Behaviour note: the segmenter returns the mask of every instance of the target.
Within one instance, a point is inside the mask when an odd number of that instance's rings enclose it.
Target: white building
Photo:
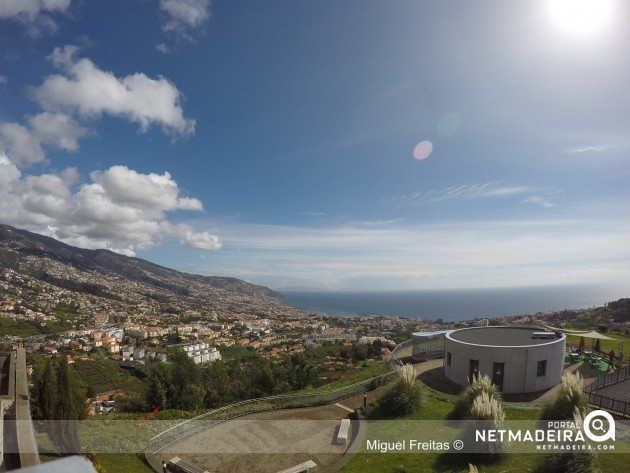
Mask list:
[[[358,339],[357,344],[362,345],[372,344],[376,341],[379,340],[382,344],[384,346],[388,346],[395,347],[396,343],[393,341],[386,338],[386,337],[363,336]]]
[[[461,385],[467,385],[474,376],[488,375],[494,384],[505,393],[524,393],[540,391],[550,388],[560,383],[564,368],[564,359],[566,343],[566,334],[543,331],[535,328],[515,327],[480,327],[456,330],[446,333],[444,341],[444,371],[447,378]]]
[[[132,346],[122,346],[121,349],[121,355],[124,357],[130,357],[134,354],[133,353],[134,350]]]
[[[320,333],[315,333],[301,336],[304,341],[311,340],[317,343],[330,342],[334,343],[338,343],[352,341],[356,340],[356,335],[353,333],[327,332]]]
[[[187,345],[183,347],[188,356],[197,364],[206,362],[211,361],[216,361],[221,360],[221,356],[219,351],[216,347],[212,347],[204,343],[197,344]]]

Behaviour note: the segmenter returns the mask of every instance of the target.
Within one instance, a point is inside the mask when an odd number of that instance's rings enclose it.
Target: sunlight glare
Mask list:
[[[563,29],[571,33],[578,34],[586,34],[594,32],[602,27],[609,19],[611,15],[612,5],[612,0],[549,0],[549,6],[552,18]]]

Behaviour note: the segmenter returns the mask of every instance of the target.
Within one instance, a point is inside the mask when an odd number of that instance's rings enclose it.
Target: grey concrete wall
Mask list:
[[[504,363],[503,393],[526,393],[544,390],[552,387],[561,382],[564,366],[564,358],[566,343],[566,337],[561,338],[546,344],[517,347],[503,347],[475,345],[457,341],[447,338],[445,342],[445,357],[447,352],[451,352],[451,363],[449,367],[446,362],[444,367],[446,377],[458,384],[463,385],[469,384],[468,376],[471,359],[479,361],[479,371],[481,375],[487,374],[492,380],[493,363]],[[537,363],[543,360],[547,360],[546,376],[537,376]]]

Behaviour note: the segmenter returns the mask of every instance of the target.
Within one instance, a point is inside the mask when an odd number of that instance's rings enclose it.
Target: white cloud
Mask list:
[[[67,115],[60,113],[54,113],[44,112],[29,118],[29,124],[34,136],[42,143],[61,149],[68,151],[76,151],[78,148],[78,139],[82,138],[89,135],[89,131],[85,128],[81,126],[72,118]]]
[[[184,197],[180,197],[180,191],[176,182],[172,180],[171,176],[167,171],[162,175],[152,173],[148,174],[142,174],[123,166],[114,166],[103,172],[93,172],[91,176],[92,180],[101,186],[114,202],[125,205],[131,205],[149,208],[158,208],[162,210],[174,210],[178,209],[191,210],[203,210],[202,204],[199,200]]]
[[[530,203],[541,206],[541,207],[550,208],[554,206],[554,204],[544,197],[542,196],[532,196],[522,201],[522,203]]]
[[[308,286],[341,289],[402,289],[488,287],[604,282],[624,280],[630,277],[630,252],[627,242],[630,237],[630,226],[626,220],[584,220],[465,221],[448,224],[407,224],[398,222],[384,227],[370,227],[354,224],[322,228],[243,224],[227,224],[221,227],[224,258],[212,260],[211,274],[231,275],[274,287]],[[209,271],[201,266],[182,268],[194,272]]]
[[[0,151],[9,156],[14,163],[20,167],[27,166],[33,163],[44,161],[45,154],[41,146],[41,142],[35,137],[29,129],[16,123],[0,123]]]
[[[199,233],[195,233],[191,231],[187,231],[184,235],[183,239],[179,241],[183,246],[202,249],[213,250],[221,248],[221,243],[218,237],[210,234],[206,232]]]
[[[92,182],[81,185],[76,192],[71,191],[78,179],[78,171],[72,167],[59,174],[48,174],[23,176],[17,166],[4,154],[0,153],[0,221],[33,231],[49,235],[69,244],[86,248],[104,248],[132,256],[138,250],[151,248],[165,238],[172,237],[179,238],[183,246],[207,249],[217,249],[221,247],[219,238],[206,232],[197,232],[185,224],[173,225],[167,219],[166,212],[178,210],[202,210],[201,201],[181,196],[181,191],[169,174],[141,174],[122,166],[115,166],[99,173],[92,173]]]
[[[42,85],[33,89],[33,96],[43,109],[50,112],[76,113],[83,118],[98,118],[104,114],[129,120],[140,125],[140,131],[145,132],[152,125],[161,126],[164,131],[176,136],[186,136],[194,133],[195,121],[184,117],[181,105],[181,92],[165,77],[151,78],[142,73],[137,73],[119,78],[112,73],[100,69],[88,58],[77,58],[78,47],[69,45],[63,48],[55,48],[49,59],[65,73],[52,75],[46,78]]]
[[[314,217],[321,216],[326,216],[327,214],[322,212],[310,211],[303,211],[299,212],[294,212],[295,215],[306,216]]]
[[[23,18],[31,20],[43,12],[64,11],[70,6],[71,0],[3,0],[0,4],[0,18],[8,19],[15,18]]]
[[[44,146],[51,146],[68,151],[76,151],[79,146],[79,140],[91,134],[90,130],[77,121],[77,117],[84,119],[97,118],[104,114],[124,118],[140,125],[140,131],[146,131],[151,125],[157,125],[173,136],[184,136],[194,133],[195,121],[185,118],[181,106],[181,95],[177,88],[165,78],[151,79],[140,72],[123,78],[117,78],[111,73],[100,70],[88,59],[77,59],[78,47],[69,45],[63,48],[56,48],[48,58],[66,74],[47,77],[42,85],[32,89],[32,95],[44,111],[33,116],[28,116],[26,126],[18,123],[0,122],[0,152],[4,152],[18,167],[25,167],[45,160]],[[180,205],[194,209],[198,206],[198,202],[184,200]]]
[[[611,144],[605,145],[587,146],[573,149],[568,151],[569,154],[596,153],[610,150],[618,148],[616,146]]]
[[[160,0],[160,9],[168,14],[168,20],[163,26],[163,30],[169,32],[174,32],[185,37],[189,37],[187,31],[200,27],[210,16],[210,0]]]
[[[451,186],[447,188],[438,190],[432,190],[424,192],[417,192],[392,198],[383,199],[389,201],[416,201],[422,203],[431,203],[440,202],[458,199],[483,198],[497,198],[521,194],[531,191],[531,187],[523,186],[507,185],[499,181],[491,181],[483,184],[468,184],[456,186]]]
[[[159,43],[161,44],[156,45],[156,50],[164,54],[170,54],[171,52],[171,48],[167,45],[163,43]]]
[[[89,131],[77,123],[69,116],[59,113],[51,113],[45,112],[37,115],[28,117],[28,127],[15,123],[0,123],[0,152],[4,152],[18,167],[25,167],[45,160],[44,144],[68,151],[74,151],[78,149],[78,139],[88,135]]]
[[[6,76],[2,75],[0,75],[0,85],[2,85],[8,83],[8,78]]]
[[[56,31],[56,24],[49,14],[64,12],[71,6],[71,0],[2,0],[0,3],[0,19],[4,19],[15,20],[28,26],[28,32],[33,36],[38,36],[42,30],[52,31]]]

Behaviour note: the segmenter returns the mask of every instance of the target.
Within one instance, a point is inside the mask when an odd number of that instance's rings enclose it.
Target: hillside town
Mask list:
[[[276,359],[326,344],[366,345],[378,340],[385,346],[390,347],[413,331],[440,328],[444,325],[437,322],[397,317],[364,316],[355,318],[344,318],[303,312],[287,306],[252,306],[250,311],[233,313],[216,309],[208,312],[171,307],[165,312],[158,312],[158,305],[143,304],[133,305],[124,309],[119,301],[61,288],[7,268],[0,275],[0,324],[6,328],[0,338],[0,344],[14,346],[23,345],[28,352],[44,353],[49,356],[66,356],[69,360],[88,360],[97,356],[120,362],[168,361],[167,347],[182,346],[196,363],[221,360],[221,349],[236,346],[257,351],[265,358]]]
[[[171,305],[165,309],[158,303],[125,304],[116,300],[61,288],[10,269],[4,269],[0,274],[0,324],[3,328],[0,344],[8,345],[23,344],[27,351],[54,355],[64,352],[72,358],[86,358],[91,353],[99,353],[117,361],[167,360],[166,347],[176,345],[199,347],[191,350],[194,359],[199,362],[219,360],[221,348],[236,346],[259,351],[263,357],[275,358],[325,344],[368,344],[379,338],[385,345],[392,345],[412,332],[453,328],[455,324],[442,321],[390,316],[365,316],[348,318],[303,312],[277,302],[270,305],[265,298],[257,304],[255,299],[248,298],[249,309],[236,312],[220,305],[208,311],[188,309],[181,305]],[[555,321],[551,313],[539,313],[509,318],[512,323],[538,325]],[[126,285],[120,282],[115,292],[125,299],[132,298],[133,292],[124,290]],[[507,318],[495,318],[492,323],[501,325],[507,323]],[[476,324],[480,321],[472,320],[457,325]],[[556,322],[562,318],[555,314]]]

